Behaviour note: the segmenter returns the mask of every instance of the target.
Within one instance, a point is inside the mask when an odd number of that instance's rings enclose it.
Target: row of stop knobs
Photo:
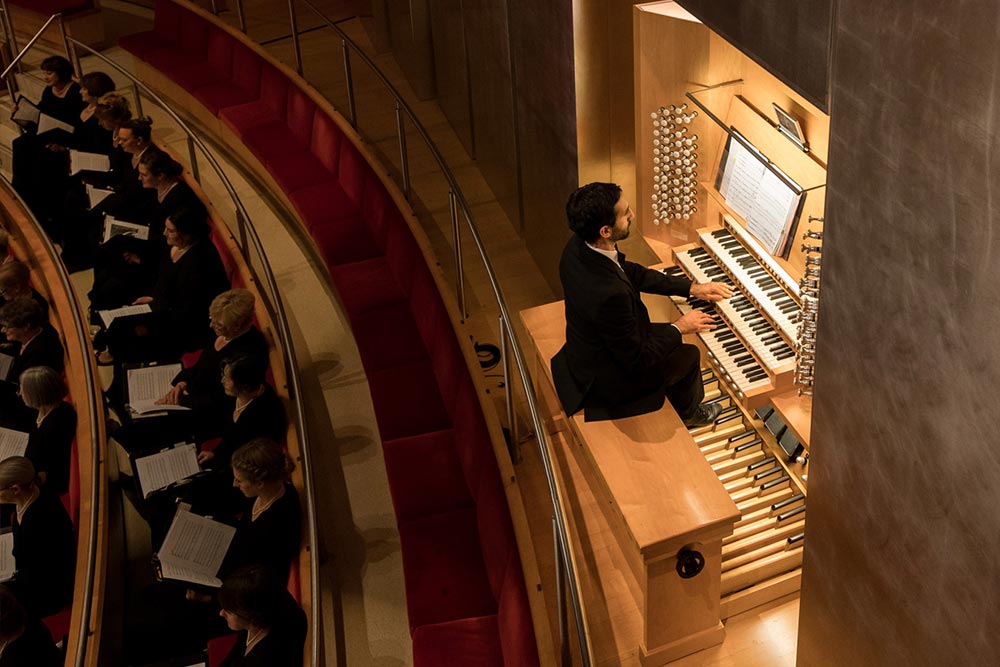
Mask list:
[[[656,223],[681,219],[688,220],[697,210],[697,161],[698,135],[691,132],[688,126],[698,114],[697,110],[688,111],[687,103],[659,108],[650,114],[653,128],[653,193],[651,197],[651,205]]]

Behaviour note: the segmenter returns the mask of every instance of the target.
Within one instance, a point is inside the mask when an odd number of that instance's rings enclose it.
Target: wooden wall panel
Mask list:
[[[568,195],[578,186],[576,128],[576,100],[573,55],[573,0],[552,0],[542,3],[531,0],[508,0],[511,52],[514,69],[516,123],[521,169],[521,200],[523,208],[523,233],[527,246],[549,283],[557,293],[561,293],[558,276],[558,259],[569,233],[565,218],[565,203]]]
[[[463,0],[430,0],[430,13],[433,54],[438,102],[449,122],[470,155],[476,154],[472,131],[472,120],[463,8]]]
[[[436,95],[432,44],[431,40],[429,0],[387,0],[387,7],[391,46],[396,59],[404,71],[414,91],[419,99],[428,99]]]
[[[834,37],[830,156],[809,489],[809,509],[797,660],[802,667],[845,665],[1000,665],[1000,453],[996,390],[1000,383],[1000,244],[1000,204],[992,194],[1000,180],[1000,134],[992,101],[999,93],[1000,17],[993,2],[839,0]]]
[[[511,67],[507,9],[505,0],[463,0],[466,33],[467,37],[473,132],[477,164],[507,215],[515,226],[519,225],[520,213],[517,176],[518,172],[514,103],[515,93]]]
[[[823,111],[827,111],[831,7],[834,0],[797,0],[793,2],[781,2],[774,0],[677,0],[680,4],[711,28],[800,93]]]

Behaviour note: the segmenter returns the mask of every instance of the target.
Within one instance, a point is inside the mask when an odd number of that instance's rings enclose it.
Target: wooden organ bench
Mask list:
[[[689,431],[667,402],[659,411],[626,419],[586,422],[582,412],[567,419],[555,394],[549,362],[565,341],[564,304],[558,301],[521,312],[530,341],[532,373],[558,471],[560,490],[573,510],[569,523],[595,663],[659,665],[723,642],[725,618],[799,589],[804,500],[795,483],[771,452],[778,446],[754,413],[749,412],[707,368],[703,373],[707,400],[719,401],[724,409],[715,425]],[[668,297],[642,295],[654,321],[672,321],[679,315]]]

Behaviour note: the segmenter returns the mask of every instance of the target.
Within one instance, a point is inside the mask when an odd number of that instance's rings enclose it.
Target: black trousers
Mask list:
[[[664,361],[664,379],[665,383],[664,392],[668,400],[682,419],[690,418],[704,398],[704,387],[701,377],[701,371],[700,350],[696,346],[688,344],[682,344]]]

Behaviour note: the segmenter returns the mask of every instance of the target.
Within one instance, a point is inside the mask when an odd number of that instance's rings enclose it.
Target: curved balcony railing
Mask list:
[[[94,600],[98,541],[100,529],[102,488],[106,485],[106,475],[102,474],[102,448],[104,433],[104,404],[96,383],[92,381],[87,383],[88,392],[86,397],[90,428],[91,456],[88,462],[92,471],[89,517],[80,517],[81,525],[85,519],[87,535],[84,598],[80,607],[81,613],[77,636],[70,641],[70,646],[76,646],[71,656],[67,654],[68,665],[83,667],[90,636],[91,616]],[[26,218],[33,227],[33,235],[41,241],[45,254],[51,259],[58,281],[51,289],[59,288],[67,295],[74,294],[68,271],[60,259],[59,253],[27,205],[14,189],[5,176],[0,175],[7,194],[15,199],[23,210]],[[76,343],[82,352],[82,369],[88,378],[96,378],[96,370],[89,335],[89,318],[75,298],[67,300],[72,310],[72,322],[63,323],[63,335],[69,348],[70,327],[76,335]]]
[[[358,122],[351,61],[352,52],[365,64],[395,101],[396,133],[400,155],[401,187],[405,196],[410,199],[410,178],[406,137],[406,120],[410,123],[422,140],[449,187],[449,205],[452,227],[457,298],[463,318],[467,317],[461,237],[462,231],[459,218],[463,218],[487,274],[498,311],[507,417],[513,443],[518,441],[517,422],[513,406],[511,374],[511,357],[520,377],[545,473],[552,504],[555,542],[556,583],[559,608],[559,642],[563,665],[570,662],[569,638],[565,613],[565,595],[568,588],[570,606],[574,615],[581,662],[586,667],[590,666],[590,655],[573,555],[567,531],[565,510],[558,487],[545,428],[540,414],[524,352],[505,300],[502,288],[467,201],[450,167],[413,110],[388,78],[368,55],[331,19],[309,0],[299,0],[336,34],[342,45],[349,120],[355,128]],[[302,60],[295,0],[288,0],[289,20],[296,71],[302,75]],[[242,0],[235,0],[241,30],[247,31]]]
[[[207,161],[224,187],[234,206],[236,226],[235,234],[239,247],[256,283],[265,289],[265,303],[278,334],[289,385],[290,400],[294,407],[294,420],[299,439],[306,510],[308,548],[310,552],[310,665],[319,666],[320,629],[318,554],[317,548],[319,544],[311,456],[300,381],[292,336],[281,295],[262,242],[240,197],[222,167],[202,138],[158,95],[124,67],[80,41],[65,34],[60,14],[52,16],[0,75],[8,81],[8,91],[14,90],[11,80],[13,70],[47,27],[56,21],[60,26],[67,55],[79,75],[80,69],[77,49],[82,49],[130,80],[138,112],[142,113],[142,97],[146,98],[162,109],[185,134],[190,157],[192,174],[199,180],[198,153]],[[77,667],[84,666],[86,632],[82,632],[81,647],[73,664]],[[11,36],[13,31],[5,6],[0,8],[5,17],[0,27]],[[74,294],[66,276],[67,294]]]

